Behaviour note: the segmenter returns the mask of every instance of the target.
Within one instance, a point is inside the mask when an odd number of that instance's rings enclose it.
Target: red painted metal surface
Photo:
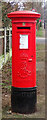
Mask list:
[[[16,11],[18,12],[13,12],[8,14],[8,16],[11,20],[12,18],[12,86],[20,88],[26,88],[35,87],[36,85],[36,19],[40,17],[40,14],[39,13],[35,13],[30,11]]]

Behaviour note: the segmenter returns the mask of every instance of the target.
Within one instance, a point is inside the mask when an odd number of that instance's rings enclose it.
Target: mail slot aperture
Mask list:
[[[17,29],[29,29],[30,31],[30,27],[17,27]]]

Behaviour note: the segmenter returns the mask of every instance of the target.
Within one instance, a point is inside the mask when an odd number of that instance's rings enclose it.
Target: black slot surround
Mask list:
[[[17,29],[29,29],[30,31],[30,27],[17,27]]]

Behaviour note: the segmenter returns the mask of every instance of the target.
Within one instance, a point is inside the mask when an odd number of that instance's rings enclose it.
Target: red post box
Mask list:
[[[35,12],[27,11],[14,11],[16,12],[9,13],[8,16],[11,20],[12,18],[12,83],[11,98],[11,102],[12,110],[13,112],[26,113],[31,113],[35,111],[36,107],[36,97],[37,99],[36,90],[37,92],[36,83],[36,21],[40,16],[40,14]]]

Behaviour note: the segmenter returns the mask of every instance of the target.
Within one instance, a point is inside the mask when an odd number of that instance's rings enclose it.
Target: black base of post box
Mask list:
[[[11,104],[12,112],[21,113],[27,114],[32,113],[36,111],[36,107],[37,97],[37,87],[29,88],[18,88],[12,87],[11,92]]]

